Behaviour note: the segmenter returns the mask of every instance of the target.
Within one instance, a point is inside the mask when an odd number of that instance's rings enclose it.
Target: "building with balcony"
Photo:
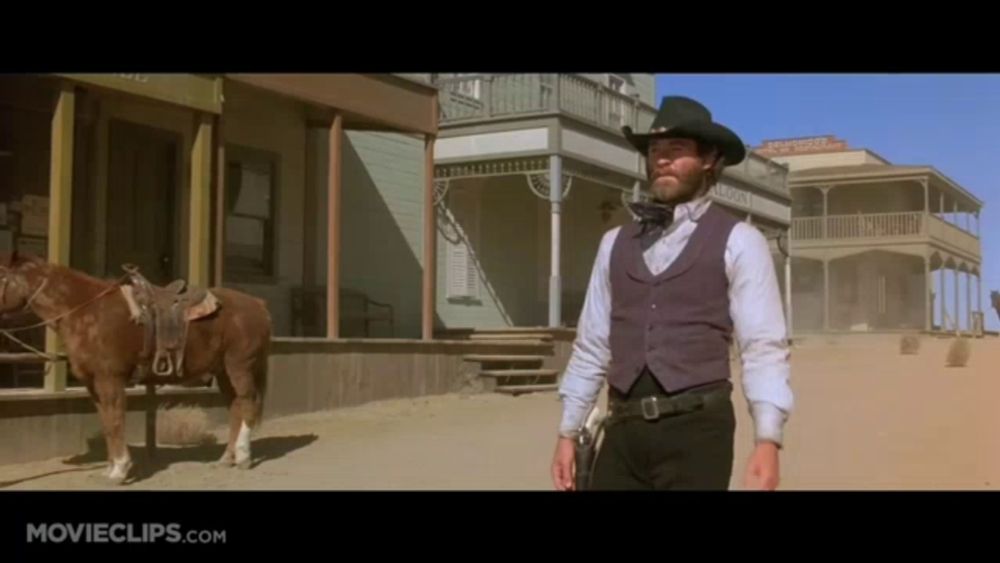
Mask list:
[[[895,165],[869,150],[848,148],[846,143],[833,137],[769,141],[756,151],[788,166],[792,198],[793,328],[796,333],[823,331],[963,331],[982,333],[982,315],[980,213],[984,202],[931,165]]]
[[[626,124],[639,131],[648,129],[656,112],[655,80],[652,74],[468,74],[433,76],[431,80],[439,88],[440,130],[435,152],[436,199],[439,219],[437,312],[439,325],[446,329],[489,329],[511,327],[573,327],[577,323],[601,237],[610,229],[631,220],[625,202],[645,197],[645,161],[626,141],[620,130]],[[788,169],[760,155],[751,155],[740,165],[727,169],[721,183],[712,191],[715,201],[770,235],[783,289],[790,264],[779,250],[778,237],[788,229],[792,213],[786,182]]]
[[[437,90],[427,83],[391,75],[323,74],[69,74],[65,75],[8,75],[0,78],[0,255],[15,249],[101,277],[119,278],[123,263],[134,263],[156,284],[180,278],[199,286],[214,284],[240,289],[267,301],[277,336],[410,338],[432,337],[434,256],[432,150],[437,128]],[[43,367],[0,364],[0,387],[33,387],[42,384]],[[45,383],[54,389],[66,385],[65,370],[50,370]],[[28,336],[34,346],[42,347],[46,334],[40,329]],[[17,345],[0,338],[0,353],[19,350]]]

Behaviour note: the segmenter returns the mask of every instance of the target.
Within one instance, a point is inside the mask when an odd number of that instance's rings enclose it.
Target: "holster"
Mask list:
[[[575,442],[575,491],[591,490],[592,477],[597,456],[600,433],[604,423],[602,420],[592,429],[587,426],[583,427]]]

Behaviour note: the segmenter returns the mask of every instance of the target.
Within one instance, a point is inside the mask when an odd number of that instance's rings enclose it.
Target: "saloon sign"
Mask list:
[[[710,196],[715,200],[725,205],[760,216],[782,221],[790,221],[790,207],[784,202],[754,194],[747,190],[724,182],[718,182],[710,191]]]
[[[718,199],[748,210],[752,208],[752,194],[747,191],[725,183],[719,182],[712,188],[711,193]]]

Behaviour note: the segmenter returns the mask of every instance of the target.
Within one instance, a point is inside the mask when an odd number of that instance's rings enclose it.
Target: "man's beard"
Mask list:
[[[680,183],[677,189],[674,193],[676,194],[670,201],[662,199],[655,189],[650,190],[653,200],[662,203],[667,203],[674,205],[686,203],[702,195],[707,191],[705,188],[709,173],[710,172],[698,169],[684,178],[673,176]]]

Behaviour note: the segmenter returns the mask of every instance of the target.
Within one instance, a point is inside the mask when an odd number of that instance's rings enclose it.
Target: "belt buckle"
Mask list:
[[[644,419],[649,420],[654,420],[660,417],[660,411],[657,396],[651,396],[649,397],[645,397],[640,400],[641,411]]]

